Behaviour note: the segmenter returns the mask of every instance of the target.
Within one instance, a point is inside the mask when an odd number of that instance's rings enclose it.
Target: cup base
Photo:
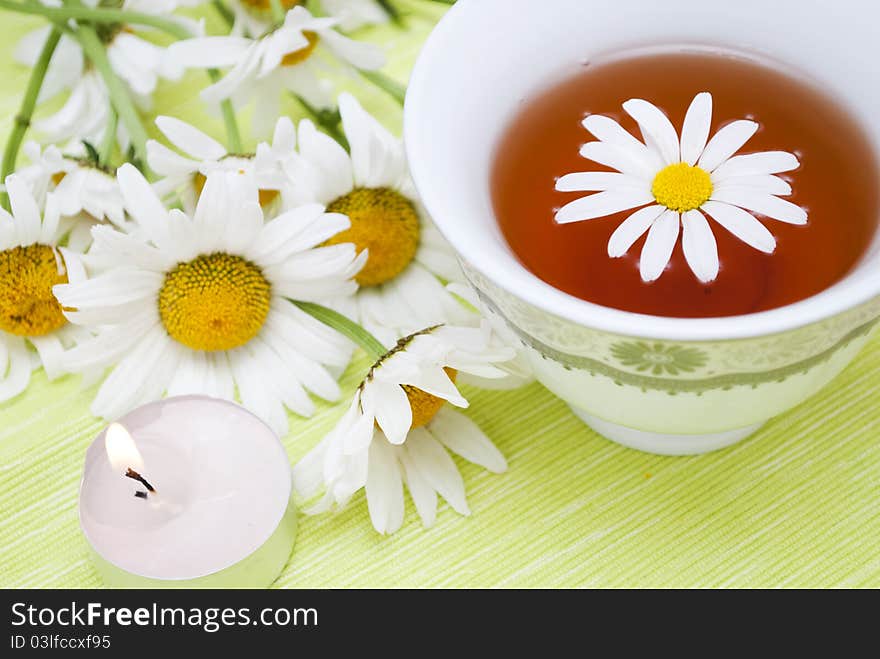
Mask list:
[[[610,422],[570,406],[573,413],[599,434],[614,442],[633,449],[654,454],[672,456],[697,455],[725,448],[744,439],[759,429],[764,423],[756,424],[719,433],[703,434],[668,434],[643,431]]]

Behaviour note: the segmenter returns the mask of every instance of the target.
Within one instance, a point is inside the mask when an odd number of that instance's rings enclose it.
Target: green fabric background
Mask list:
[[[469,413],[495,441],[510,461],[509,473],[494,476],[460,461],[473,515],[461,518],[442,503],[435,527],[424,531],[409,500],[405,525],[395,536],[381,537],[371,528],[362,493],[340,514],[302,518],[296,549],[277,585],[283,587],[432,587],[807,586],[880,586],[880,412],[875,391],[880,381],[880,340],[874,339],[856,361],[821,394],[769,424],[750,440],[715,454],[690,458],[663,458],[621,448],[599,437],[575,419],[566,406],[537,384],[512,392],[465,391],[472,403]],[[40,370],[25,394],[0,406],[0,587],[99,587],[101,582],[89,561],[77,519],[77,492],[85,448],[103,425],[87,411],[95,391],[72,376],[49,384]],[[420,45],[442,10],[430,2],[407,0],[407,31],[384,27],[363,34],[386,48],[391,60],[386,72],[404,81]],[[0,133],[7,134],[27,73],[10,61],[15,40],[38,21],[3,14],[0,24],[0,72],[5,92],[0,100]],[[221,123],[205,114],[193,87],[205,84],[196,72],[177,85],[162,84],[157,95],[157,110],[197,122],[222,139]],[[343,412],[342,405],[322,405],[313,419],[293,418],[285,444],[293,463],[313,446]],[[347,85],[393,129],[400,129],[400,109],[369,88],[353,81]],[[366,365],[362,359],[354,363],[342,380],[346,393],[354,390]],[[208,29],[220,28],[212,17]]]

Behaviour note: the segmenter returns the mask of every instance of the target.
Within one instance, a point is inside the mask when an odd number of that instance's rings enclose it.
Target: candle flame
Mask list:
[[[128,469],[137,470],[143,468],[143,460],[132,437],[125,427],[118,423],[111,423],[105,433],[105,447],[108,458],[114,470],[124,473]]]

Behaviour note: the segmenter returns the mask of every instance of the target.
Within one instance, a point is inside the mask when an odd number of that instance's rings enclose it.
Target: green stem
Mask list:
[[[0,0],[0,9],[5,9],[21,13],[41,15],[55,22],[65,22],[71,19],[89,21],[95,23],[123,23],[154,27],[180,39],[187,39],[193,36],[187,28],[177,22],[161,16],[140,12],[109,8],[93,8],[82,6],[49,7],[36,3],[24,3],[11,0]]]
[[[281,4],[281,0],[270,0],[270,5],[273,21],[277,24],[283,23],[285,17],[285,13],[283,8]]]
[[[350,147],[347,139],[340,127],[341,118],[338,109],[319,109],[314,107],[303,98],[297,94],[293,94],[297,101],[306,111],[316,123],[320,126],[348,152]]]
[[[240,133],[235,114],[234,108],[230,99],[224,99],[220,105],[222,114],[227,134],[227,145],[229,153],[242,153],[243,149]],[[219,71],[215,69],[209,69],[208,73],[211,79],[215,82],[220,79],[221,75]]]
[[[382,73],[375,71],[359,70],[360,74],[366,79],[385,92],[395,100],[402,106],[405,100],[406,90],[405,86],[390,78]]]
[[[30,79],[18,113],[15,117],[12,131],[7,141],[2,160],[2,182],[14,171],[20,147],[31,121],[41,87],[53,54],[62,34],[57,29],[53,29],[49,34],[32,71]],[[1,200],[4,208],[9,209],[8,195],[3,191]]]
[[[235,21],[235,17],[232,11],[220,0],[212,0],[212,5],[224,21],[231,27]]]
[[[111,106],[110,114],[100,148],[99,155],[99,163],[103,166],[108,166],[112,155],[113,149],[116,143],[116,137],[118,122],[118,114],[115,109]]]
[[[377,0],[377,2],[384,11],[388,14],[390,18],[396,25],[403,25],[402,16],[399,9],[389,0]]]
[[[315,303],[291,300],[296,306],[316,319],[351,340],[364,350],[376,362],[388,352],[387,348],[369,332],[361,326],[343,315],[331,309]]]
[[[147,135],[136,108],[126,88],[113,71],[106,54],[104,46],[93,27],[81,23],[76,32],[76,36],[82,47],[84,53],[94,66],[103,79],[108,91],[111,103],[127,131],[136,156],[145,167],[146,161],[146,147]]]

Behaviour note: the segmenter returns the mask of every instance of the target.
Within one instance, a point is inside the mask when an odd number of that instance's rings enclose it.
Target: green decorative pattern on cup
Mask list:
[[[632,341],[615,343],[611,348],[611,355],[624,366],[631,367],[640,372],[650,371],[654,375],[689,373],[705,365],[707,361],[706,353],[698,349],[657,342]]]

